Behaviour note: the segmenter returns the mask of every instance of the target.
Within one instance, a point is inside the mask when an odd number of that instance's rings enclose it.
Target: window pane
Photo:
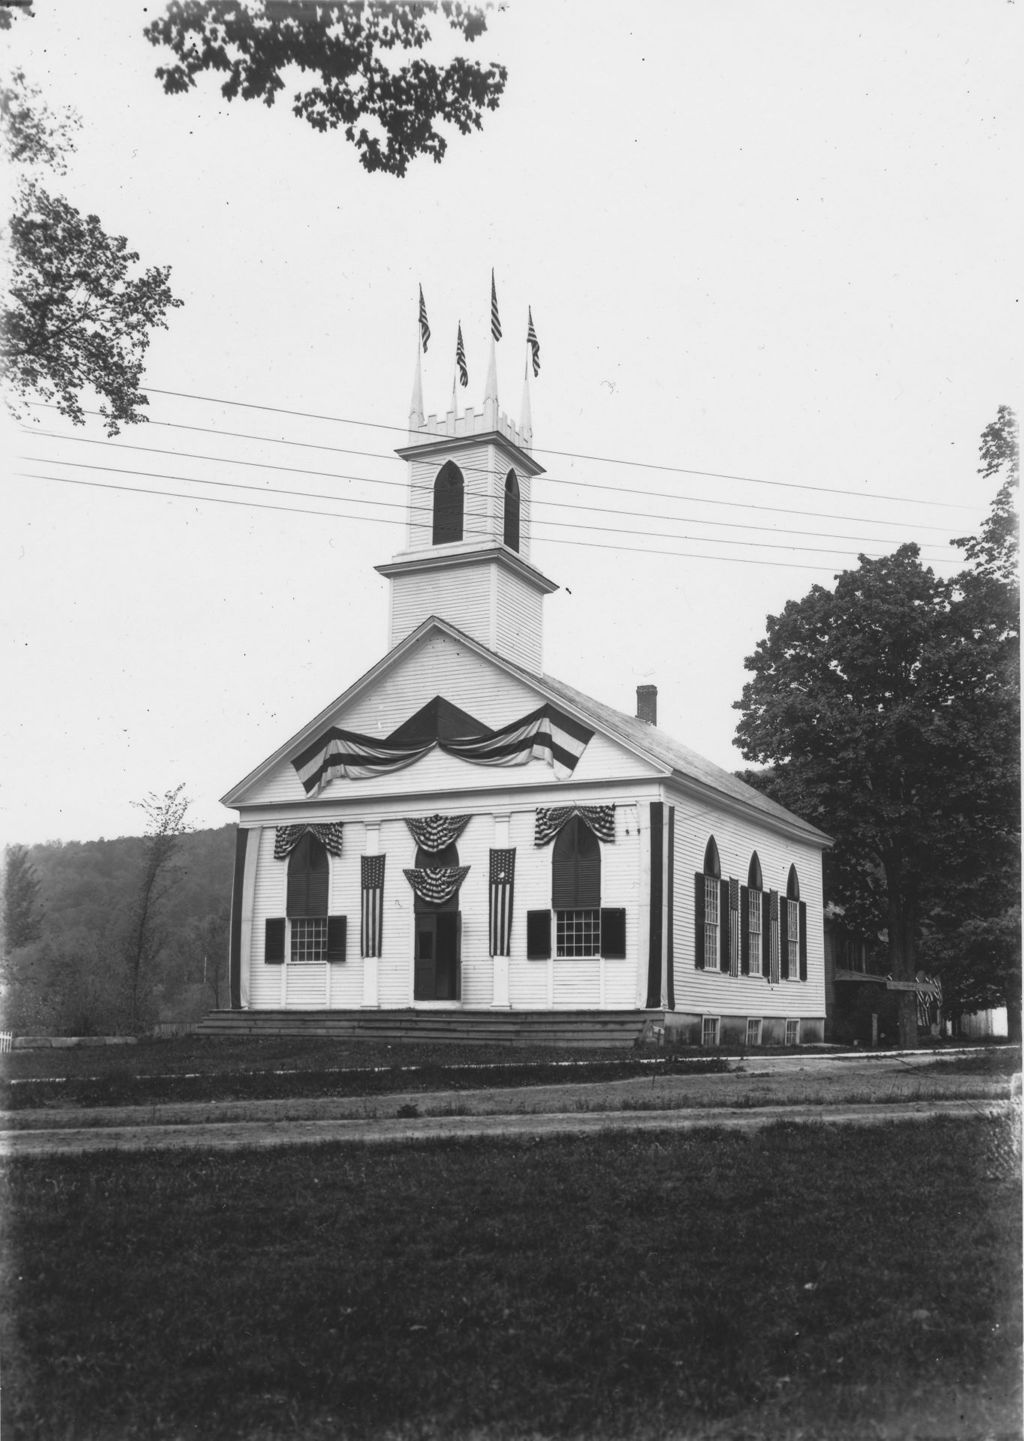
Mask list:
[[[600,910],[561,910],[556,913],[556,955],[560,957],[592,957],[600,954]]]
[[[327,924],[326,918],[294,919],[291,924],[291,952],[290,959],[292,964],[305,964],[324,963],[326,959]]]

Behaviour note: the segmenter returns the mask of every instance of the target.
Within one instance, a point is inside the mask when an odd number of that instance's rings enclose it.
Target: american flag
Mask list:
[[[419,290],[419,313],[418,318],[423,352],[426,353],[431,332],[428,321],[424,298],[421,284]]]
[[[386,854],[361,856],[361,956],[366,957],[379,957],[382,953],[382,932],[384,877]]]
[[[461,323],[459,323],[458,328],[456,354],[456,362],[458,369],[460,382],[463,387],[468,386],[468,371],[465,351],[461,327]]]
[[[495,341],[499,341],[502,337],[502,330],[499,316],[494,273],[492,268],[491,303],[491,330],[492,336]]]
[[[512,923],[515,862],[515,849],[490,849],[489,889],[490,905],[490,955],[509,955]]]
[[[528,307],[528,325],[527,342],[531,350],[533,372],[535,377],[539,376],[540,364],[540,348],[532,317],[532,308]]]

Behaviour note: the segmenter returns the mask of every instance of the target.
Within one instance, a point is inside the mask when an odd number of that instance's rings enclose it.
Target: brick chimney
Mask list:
[[[657,725],[657,685],[641,685],[636,688],[636,718],[653,726]]]

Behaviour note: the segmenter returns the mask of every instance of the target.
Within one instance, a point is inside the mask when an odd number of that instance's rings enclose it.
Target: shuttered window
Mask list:
[[[763,970],[762,947],[763,892],[759,889],[748,888],[746,896],[746,934],[749,974],[760,976]]]
[[[788,980],[800,980],[801,929],[800,924],[800,902],[788,899],[785,903],[786,917],[786,963]]]
[[[601,872],[600,843],[581,817],[573,817],[559,832],[554,843],[552,858],[552,906],[556,916],[556,957],[598,956],[601,952],[600,902]]]
[[[720,904],[720,890],[719,881],[714,877],[705,875],[703,879],[704,901],[704,936],[703,949],[706,968],[720,967],[719,950]]]

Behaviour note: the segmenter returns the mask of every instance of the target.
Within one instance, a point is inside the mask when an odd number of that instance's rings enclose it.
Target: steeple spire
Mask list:
[[[495,342],[492,335],[490,346],[489,359],[484,398],[484,410],[488,429],[497,429],[499,409],[498,387],[496,367],[496,351]]]
[[[418,338],[412,395],[410,403],[410,429],[419,429],[424,423],[425,417],[423,404],[421,358],[420,342]]]
[[[519,432],[525,444],[529,444],[532,439],[532,420],[529,378],[529,362],[527,362],[524,371]]]

